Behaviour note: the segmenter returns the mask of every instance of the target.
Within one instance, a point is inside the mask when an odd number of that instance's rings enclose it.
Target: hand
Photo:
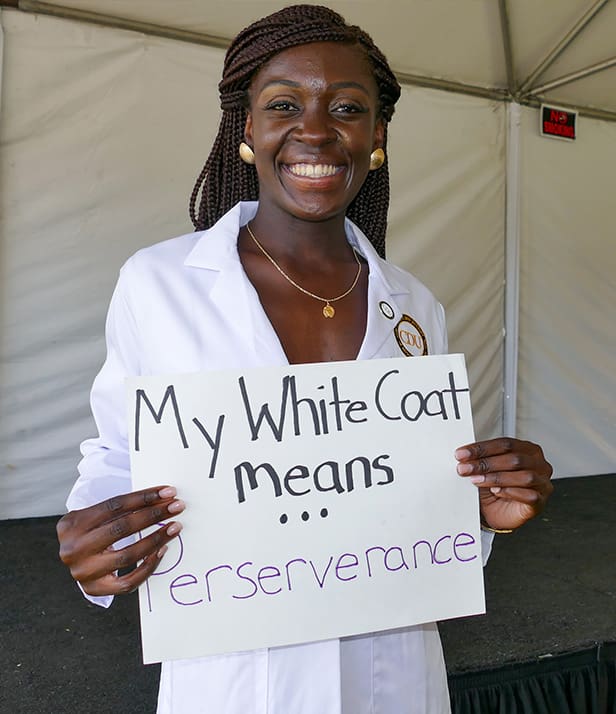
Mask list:
[[[58,522],[56,530],[60,544],[60,560],[69,567],[72,577],[80,583],[85,593],[93,596],[122,594],[132,592],[152,574],[167,550],[167,543],[181,531],[181,524],[174,522],[162,526],[149,535],[124,548],[115,550],[113,544],[123,538],[137,533],[183,511],[184,503],[176,498],[176,489],[168,486],[159,486],[111,498],[88,508],[69,512]],[[132,572],[119,576],[116,571],[136,565],[138,561],[142,561]]]
[[[455,455],[458,461],[457,470],[459,475],[468,478],[479,487],[480,507],[483,523],[495,529],[515,529],[541,512],[553,490],[550,478],[553,472],[552,466],[546,461],[541,447],[531,442],[510,438],[499,438],[466,445],[456,450]]]

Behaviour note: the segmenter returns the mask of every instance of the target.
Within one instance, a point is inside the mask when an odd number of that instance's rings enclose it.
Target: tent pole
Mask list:
[[[520,140],[521,106],[513,101],[507,108],[506,184],[505,249],[505,301],[504,372],[503,432],[506,436],[516,437],[518,362],[519,316],[520,234]]]
[[[595,119],[612,122],[616,122],[616,112],[608,111],[564,101],[554,98],[547,102],[562,108],[578,112],[580,116]],[[523,106],[538,108],[547,100],[541,100],[537,97],[528,95],[519,99],[519,103]]]
[[[125,18],[110,16],[75,8],[66,7],[36,0],[18,0],[17,5],[18,9],[25,12],[42,14],[59,18],[95,24],[106,27],[121,29],[174,40],[226,49],[230,43],[229,39],[216,36],[183,30]]]
[[[4,76],[4,30],[2,22],[2,13],[0,9],[0,114],[1,112],[1,106],[2,88]]]
[[[416,86],[446,91],[500,101],[505,101],[510,99],[506,89],[485,87],[444,79],[402,72],[392,68],[400,84],[405,85]]]
[[[616,56],[577,71],[553,80],[532,89],[533,94],[538,94],[569,83],[612,67],[616,65]]]
[[[514,95],[516,90],[515,81],[513,53],[511,41],[511,34],[508,10],[507,7],[507,0],[499,0],[499,5],[501,25],[501,29],[505,59],[507,78],[508,88],[510,95]]]

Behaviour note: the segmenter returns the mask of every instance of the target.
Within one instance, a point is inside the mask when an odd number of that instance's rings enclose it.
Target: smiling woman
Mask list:
[[[245,130],[246,142],[253,147],[260,191],[260,208],[252,224],[261,233],[262,214],[270,204],[285,213],[300,219],[325,221],[345,211],[362,187],[369,170],[370,152],[383,147],[383,121],[378,115],[378,90],[371,70],[361,49],[354,45],[340,47],[335,43],[324,42],[288,49],[275,56],[255,76],[249,90],[249,109]]]
[[[217,138],[190,197],[190,211],[197,231],[140,251],[123,266],[107,319],[107,359],[92,388],[92,406],[100,436],[83,443],[79,478],[68,500],[69,513],[57,524],[61,557],[90,599],[106,607],[114,595],[133,591],[151,576],[182,529],[173,519],[155,530],[150,529],[187,508],[171,484],[131,493],[124,383],[129,376],[304,363],[439,354],[448,350],[443,309],[423,284],[383,259],[389,195],[386,130],[401,90],[386,60],[367,34],[324,6],[296,5],[262,19],[243,30],[229,47],[219,88],[223,113]],[[443,714],[449,711],[446,676],[436,624],[430,623],[393,631],[163,664],[158,713],[303,714]],[[458,474],[478,487],[487,555],[493,530],[515,529],[541,511],[551,490],[551,469],[538,445],[513,439],[495,439],[458,448]],[[403,397],[402,414],[412,421],[424,406],[413,390]],[[143,531],[151,534],[135,542],[120,539]],[[442,393],[439,408],[424,411],[437,417],[443,413]],[[368,469],[389,471],[377,458]],[[417,478],[421,475],[396,473],[396,478]],[[136,563],[131,573],[117,570]],[[372,484],[370,470],[363,475]]]
[[[394,113],[394,107],[400,95],[400,87],[385,57],[367,33],[357,26],[348,25],[338,13],[319,5],[295,5],[260,19],[240,32],[231,45],[226,55],[222,78],[219,86],[223,116],[213,148],[191,194],[190,211],[196,229],[208,228],[240,200],[256,200],[259,195],[259,181],[256,172],[241,162],[236,150],[244,137],[251,82],[271,59],[288,48],[313,47],[323,41],[335,43],[336,51],[345,46],[359,52],[361,67],[368,70],[377,88],[378,114],[383,124],[383,148],[387,142],[387,125]],[[384,165],[380,171],[370,174],[346,213],[366,234],[380,255],[384,255],[385,238],[389,197],[389,178],[387,162],[383,155]],[[318,60],[310,49],[309,66]],[[202,195],[198,210],[196,206],[200,190]]]
[[[259,206],[253,219],[240,233],[238,245],[242,265],[255,288],[291,362],[313,362],[356,358],[365,332],[368,272],[345,236],[344,220],[349,206],[361,189],[370,169],[370,154],[384,145],[384,123],[378,112],[378,88],[364,51],[356,45],[320,42],[287,49],[274,56],[253,78],[248,91],[249,102],[244,133],[246,144],[252,148],[259,185]],[[322,326],[315,318],[314,297],[325,299],[324,316],[336,320]],[[299,319],[303,329],[297,330]]]

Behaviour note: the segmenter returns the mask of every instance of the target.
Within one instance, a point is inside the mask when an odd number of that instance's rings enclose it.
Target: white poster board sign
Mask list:
[[[462,355],[287,366],[188,375],[145,377],[128,380],[133,489],[160,484],[173,484],[188,507],[178,520],[185,526],[156,571],[139,590],[144,659],[145,663],[333,638],[484,612],[484,603],[477,489],[456,474],[455,448],[474,441],[467,375]]]

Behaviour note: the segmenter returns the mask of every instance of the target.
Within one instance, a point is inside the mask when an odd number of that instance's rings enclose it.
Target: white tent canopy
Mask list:
[[[478,437],[507,432],[542,443],[559,476],[616,472],[613,305],[615,296],[614,190],[616,166],[616,1],[446,0],[355,1],[328,3],[371,33],[403,81],[403,94],[391,127],[392,201],[387,255],[425,281],[447,308],[452,350],[466,353],[472,384]],[[121,262],[139,247],[190,230],[186,209],[188,195],[215,132],[219,114],[217,89],[225,41],[252,20],[280,7],[279,3],[257,0],[162,1],[85,0],[59,3],[18,2],[20,9],[3,9],[0,199],[0,519],[59,513],[74,477],[78,443],[94,431],[87,405],[88,386],[104,355],[102,331],[105,310]],[[539,137],[537,103],[542,100],[580,109],[579,138],[571,143]]]
[[[403,83],[441,88],[495,98],[515,98],[518,102],[536,105],[540,100],[581,108],[589,115],[616,120],[616,3],[610,0],[487,0],[401,0],[334,0],[328,5],[343,14],[348,20],[368,30],[385,53]],[[44,2],[33,0],[13,0],[10,4],[28,12],[42,13],[224,48],[241,28],[258,18],[280,8],[282,3],[270,0],[175,0],[151,0],[127,3],[122,0],[67,0]]]

